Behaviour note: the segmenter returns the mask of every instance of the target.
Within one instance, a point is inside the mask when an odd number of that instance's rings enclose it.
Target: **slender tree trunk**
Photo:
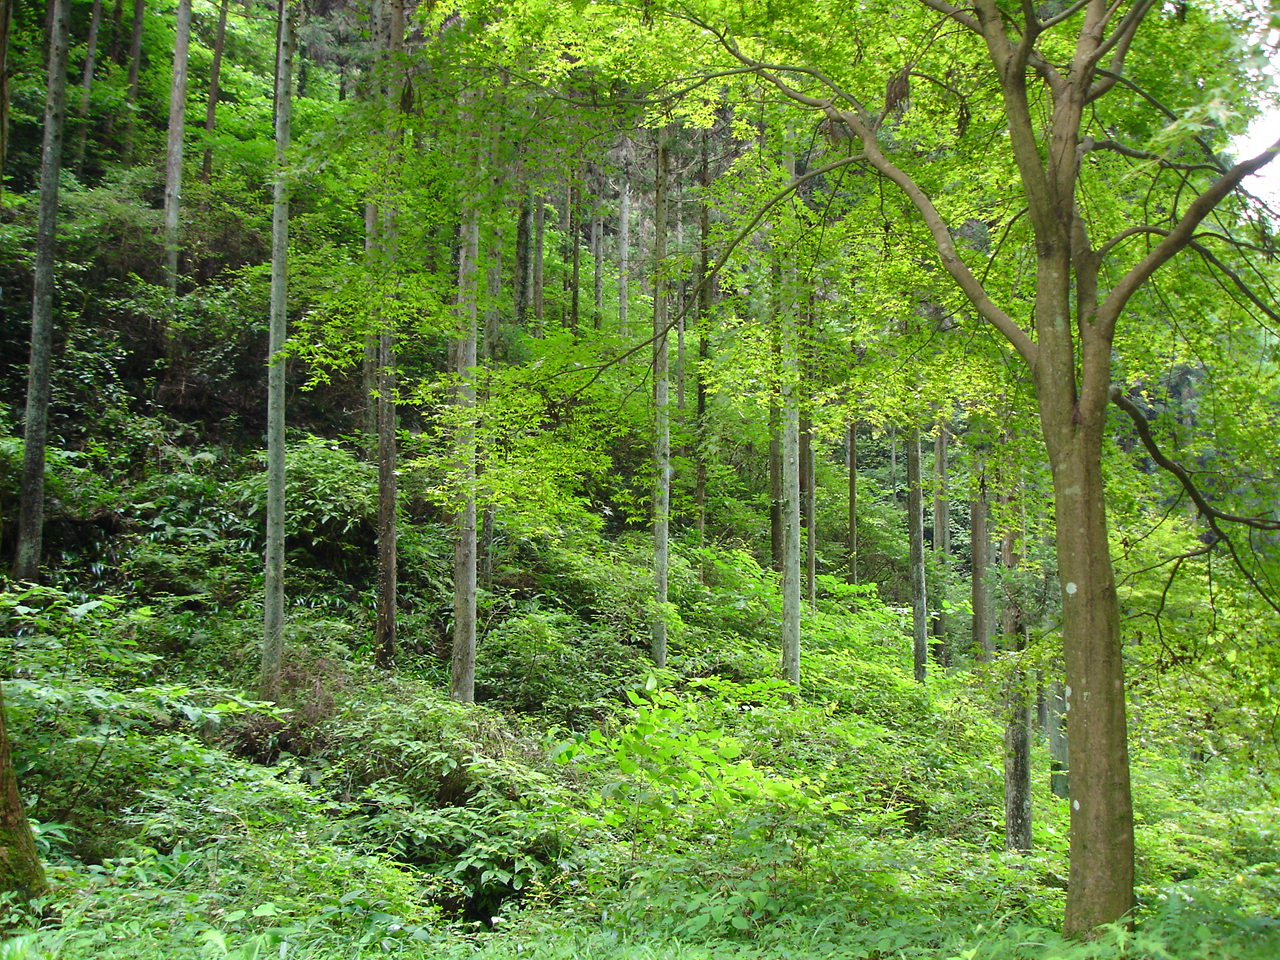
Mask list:
[[[397,378],[394,319],[384,315],[378,337],[378,401],[376,410],[378,441],[378,592],[375,631],[375,659],[378,666],[389,669],[394,663],[397,647],[398,560],[398,497],[396,469],[398,459],[396,398]],[[404,47],[404,0],[391,0],[387,4],[386,54],[393,71],[385,96],[391,122],[388,132],[389,158],[393,166],[399,162],[399,113],[402,85],[396,60]],[[396,243],[396,214],[394,210],[381,211],[380,250],[384,269],[395,269]]]
[[[598,330],[602,325],[603,285],[603,214],[597,209],[591,221],[591,250],[593,262],[593,327]]]
[[[780,506],[782,533],[782,675],[792,683],[798,685],[800,678],[801,569],[800,415],[798,397],[798,335],[794,307],[789,297],[780,312],[782,381],[781,392],[781,501]]]
[[[815,456],[813,446],[813,434],[811,420],[806,416],[801,420],[799,457],[800,471],[800,486],[802,501],[802,526],[805,532],[804,543],[804,596],[811,608],[816,607],[816,511]]]
[[[102,12],[102,0],[94,0],[92,8],[85,60],[82,75],[82,92],[78,115],[79,125],[77,130],[74,163],[74,169],[79,177],[83,166],[87,146],[91,97],[97,54]]]
[[[0,893],[13,893],[19,900],[26,901],[45,895],[48,891],[44,870],[37,851],[31,827],[19,793],[7,729],[3,684],[0,684]]]
[[[665,132],[658,134],[655,185],[654,218],[654,286],[653,355],[655,394],[655,439],[654,456],[656,477],[653,521],[654,545],[655,609],[651,626],[651,656],[657,666],[665,666],[667,653],[666,605],[668,601],[669,529],[671,484],[670,419],[667,286],[664,274],[667,242],[668,149]]]
[[[909,544],[909,573],[911,588],[914,677],[919,682],[923,682],[926,676],[928,655],[928,613],[923,538],[923,498],[921,482],[920,430],[914,427],[909,431],[906,444],[907,484],[907,509]]]
[[[571,270],[570,289],[571,296],[570,305],[570,331],[576,339],[578,334],[580,314],[581,245],[580,241],[581,223],[581,215],[579,205],[579,191],[570,187],[566,198],[568,219],[568,237]]]
[[[981,661],[988,662],[993,658],[994,650],[988,607],[987,575],[990,565],[990,538],[986,482],[984,468],[979,463],[977,483],[970,507],[971,554],[971,571],[972,645],[976,654]]]
[[[532,274],[532,292],[534,319],[534,335],[542,338],[544,331],[545,293],[545,199],[539,196],[535,198],[533,216],[534,244]]]
[[[456,445],[461,461],[460,473],[463,486],[460,511],[457,517],[454,572],[454,632],[452,652],[450,695],[456,702],[474,703],[476,656],[477,514],[475,487],[476,471],[475,430],[472,421],[476,400],[474,374],[477,361],[477,327],[479,214],[473,209],[466,214],[460,255],[457,305],[460,335],[455,347],[457,386],[456,402],[463,411],[464,420]]]
[[[1065,689],[1061,681],[1056,680],[1049,684],[1047,693],[1048,705],[1048,720],[1047,729],[1050,758],[1050,787],[1053,794],[1062,799],[1069,799],[1069,752],[1066,731],[1066,706]]]
[[[169,117],[164,200],[164,243],[166,255],[166,279],[172,310],[176,308],[180,250],[179,225],[187,87],[188,57],[192,12],[192,0],[179,0],[169,107]]]
[[[628,319],[629,293],[630,197],[628,173],[624,165],[620,189],[619,214],[619,232],[618,236],[619,256],[618,290],[619,302],[619,328],[621,336],[625,339],[630,335]]]
[[[142,35],[146,9],[146,0],[134,0],[132,26],[129,53],[129,65],[125,104],[125,129],[122,146],[122,156],[126,165],[132,162],[142,54]]]
[[[527,193],[521,200],[517,224],[515,258],[515,312],[516,322],[522,327],[527,323],[532,285],[531,233],[532,207]]]
[[[14,0],[0,0],[0,206],[3,201],[3,181],[7,155],[10,102],[9,83],[9,69],[8,56],[12,23],[12,7]]]
[[[226,25],[230,0],[221,0],[209,79],[209,90],[204,128],[206,139],[206,144],[203,154],[201,170],[201,181],[208,184],[212,170],[213,151],[211,139],[216,126],[217,106],[220,94],[220,71],[225,43]]]
[[[108,57],[113,63],[121,64],[121,52],[123,0],[114,0],[110,32],[110,41],[108,47]]]
[[[259,687],[261,699],[274,702],[280,698],[284,649],[286,473],[285,408],[286,362],[283,352],[287,337],[287,269],[289,197],[285,167],[291,129],[291,84],[293,61],[293,34],[288,15],[288,2],[279,2],[275,102],[275,174],[273,188],[272,241],[267,400],[267,434],[268,460],[264,618],[264,636]]]
[[[44,123],[34,274],[30,356],[24,426],[24,452],[16,551],[13,573],[16,580],[37,580],[41,558],[44,509],[44,477],[52,352],[55,260],[59,178],[66,110],[65,99],[69,20],[69,0],[53,0],[51,41],[49,47],[47,94]]]
[[[707,395],[705,383],[709,358],[709,344],[706,329],[710,319],[713,297],[712,283],[708,276],[710,265],[710,218],[707,192],[710,182],[708,148],[708,134],[704,131],[701,137],[700,180],[703,190],[699,203],[699,243],[696,281],[698,285],[698,364],[696,378],[696,421],[694,456],[695,460],[694,498],[695,504],[695,522],[699,545],[705,544],[706,532],[706,502],[707,468],[704,446],[707,428]]]
[[[769,444],[768,457],[770,502],[770,561],[773,569],[780,572],[784,569],[783,497],[782,408],[777,402],[771,402],[768,415],[769,421]]]
[[[947,491],[948,471],[948,445],[949,431],[945,422],[939,422],[934,443],[934,467],[936,487],[932,505],[932,521],[933,551],[936,573],[936,581],[934,589],[934,611],[931,626],[934,658],[945,667],[951,660],[947,646],[947,624],[944,606],[950,554],[950,528],[949,503]]]
[[[1012,851],[1029,852],[1031,848],[1031,793],[1030,738],[1031,703],[1025,669],[1018,665],[1009,673],[1005,694],[1006,703],[1004,747],[1005,823],[1005,849]],[[1001,627],[1005,648],[1017,658],[1025,648],[1026,629],[1020,594],[1016,581],[1016,573],[1021,560],[1019,547],[1020,533],[1010,517],[1013,502],[1020,496],[1021,484],[1006,481],[1007,492],[1002,497],[1007,525],[1001,540],[1001,561],[1004,585]]]
[[[858,425],[856,420],[850,420],[847,426],[848,507],[847,558],[847,575],[849,583],[854,584],[858,583],[858,530],[857,509],[858,475],[857,432]]]

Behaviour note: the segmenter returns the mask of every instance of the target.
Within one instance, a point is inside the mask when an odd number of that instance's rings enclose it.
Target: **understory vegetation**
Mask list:
[[[1136,931],[1117,925],[1086,945],[1053,934],[1066,882],[1067,802],[1049,792],[1048,756],[1036,741],[1034,853],[1003,851],[1000,663],[914,683],[903,610],[824,575],[816,607],[806,615],[803,683],[798,691],[776,678],[777,579],[739,546],[678,543],[672,578],[671,668],[656,672],[645,655],[644,543],[631,534],[510,537],[480,601],[487,628],[480,650],[475,706],[448,701],[439,648],[447,614],[446,540],[424,514],[404,532],[417,551],[406,569],[404,643],[413,650],[393,675],[369,666],[371,612],[358,558],[326,567],[323,533],[359,529],[371,505],[342,497],[342,478],[362,465],[338,447],[310,439],[295,445],[297,475],[332,493],[290,555],[292,581],[308,585],[290,603],[287,693],[278,706],[254,701],[261,573],[253,513],[240,506],[255,464],[218,449],[165,450],[167,465],[60,504],[67,526],[115,517],[65,558],[60,582],[0,594],[14,674],[6,689],[15,762],[54,887],[48,901],[8,909],[2,957],[593,957],[1267,958],[1280,951],[1280,925],[1270,915],[1280,893],[1273,739],[1248,725],[1216,731],[1223,748],[1169,748],[1168,723],[1193,706],[1173,695],[1143,703],[1134,739],[1140,897]],[[91,453],[54,459],[60,483],[102,474]],[[129,558],[117,567],[94,567],[104,553]]]

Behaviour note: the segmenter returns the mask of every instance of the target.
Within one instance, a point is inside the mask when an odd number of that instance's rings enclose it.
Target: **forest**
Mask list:
[[[1257,0],[0,0],[0,960],[405,957],[559,960],[1265,960],[1280,957],[1280,195],[1279,130],[1251,151],[1244,136],[1279,124],[1280,3]]]

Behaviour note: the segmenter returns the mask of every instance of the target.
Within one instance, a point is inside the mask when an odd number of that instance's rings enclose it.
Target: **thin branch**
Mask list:
[[[1117,283],[1099,309],[1099,318],[1108,339],[1113,333],[1116,322],[1128,300],[1146,280],[1178,252],[1191,243],[1198,226],[1228,194],[1234,190],[1246,176],[1255,173],[1280,154],[1280,138],[1257,156],[1238,163],[1196,197],[1178,222],[1162,241],[1157,245]]]
[[[969,14],[945,0],[919,0],[925,5],[945,15],[966,28],[977,34],[982,36],[982,30],[978,21]]]
[[[1062,11],[1039,24],[1041,30],[1047,30],[1071,18],[1088,4],[1092,0],[1078,0]]]
[[[1272,531],[1280,530],[1280,521],[1231,514],[1212,506],[1196,485],[1186,469],[1165,455],[1156,442],[1144,415],[1139,407],[1126,397],[1119,386],[1112,386],[1111,401],[1129,416],[1142,443],[1154,461],[1177,479],[1195,504],[1200,514],[1206,518],[1215,531],[1221,534],[1216,525],[1217,521],[1236,523],[1254,529]]]
[[[1087,137],[1082,143],[1082,152],[1091,152],[1097,150],[1108,150],[1130,158],[1148,161],[1157,161],[1160,167],[1166,169],[1184,171],[1206,171],[1222,173],[1225,167],[1219,163],[1182,163],[1168,160],[1158,154],[1128,146],[1114,140],[1096,140]]]

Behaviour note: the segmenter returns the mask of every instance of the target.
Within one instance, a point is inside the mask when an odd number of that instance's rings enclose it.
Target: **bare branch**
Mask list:
[[[1280,138],[1256,157],[1238,163],[1196,197],[1178,222],[1158,244],[1117,283],[1099,309],[1099,320],[1108,339],[1112,334],[1117,320],[1129,299],[1145,281],[1178,252],[1192,242],[1197,227],[1229,193],[1235,189],[1246,176],[1256,172],[1280,154]]]
[[[977,20],[954,5],[944,0],[919,0],[925,5],[947,16],[956,22],[975,33],[981,35],[983,31]]]
[[[1077,0],[1077,2],[1073,3],[1062,11],[1039,24],[1041,30],[1047,30],[1069,19],[1086,6],[1092,0]]]
[[[1143,445],[1156,463],[1176,478],[1191,498],[1200,514],[1217,530],[1216,521],[1236,523],[1258,530],[1275,531],[1280,529],[1280,521],[1231,514],[1212,506],[1196,485],[1186,469],[1171,459],[1161,451],[1152,434],[1143,412],[1125,395],[1119,386],[1112,386],[1111,401],[1129,416]]]
[[[1161,168],[1182,171],[1205,171],[1221,173],[1225,170],[1221,163],[1182,163],[1169,160],[1158,154],[1131,147],[1111,139],[1097,140],[1088,137],[1082,144],[1083,153],[1101,150],[1114,152],[1129,158],[1147,161],[1156,161]]]

